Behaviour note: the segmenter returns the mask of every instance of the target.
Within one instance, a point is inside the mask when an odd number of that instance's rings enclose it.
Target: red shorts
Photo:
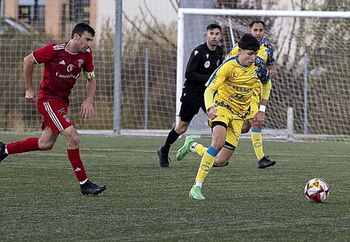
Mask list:
[[[48,101],[38,100],[37,107],[38,105],[38,111],[41,113],[42,117],[42,130],[46,126],[50,128],[51,129],[53,133],[58,134],[57,133],[61,132],[73,124],[68,115],[68,108],[67,104],[57,100],[52,100]]]

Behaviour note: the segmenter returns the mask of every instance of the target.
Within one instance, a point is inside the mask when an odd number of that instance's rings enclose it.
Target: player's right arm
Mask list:
[[[216,114],[216,109],[214,105],[214,95],[219,88],[225,81],[230,75],[230,69],[229,62],[225,62],[227,63],[222,64],[210,77],[207,83],[206,84],[207,88],[205,89],[204,96],[205,105],[207,112],[207,114],[211,120],[214,118]]]
[[[33,75],[33,68],[35,63],[36,65],[36,61],[31,53],[24,58],[23,64],[23,68],[25,87],[26,91],[25,92],[25,98],[30,102],[35,102],[36,95],[33,89],[33,83],[32,79]]]
[[[35,50],[24,58],[23,69],[23,73],[26,91],[25,98],[30,102],[35,102],[36,95],[33,88],[33,80],[32,82],[33,74],[33,70],[34,64],[38,64],[45,63],[49,61],[53,58],[54,54],[53,52],[55,47],[53,44],[48,44],[40,48]]]

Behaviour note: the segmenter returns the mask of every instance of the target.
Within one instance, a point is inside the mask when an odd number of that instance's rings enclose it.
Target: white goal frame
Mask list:
[[[185,15],[200,15],[223,16],[234,16],[269,17],[307,17],[330,18],[350,18],[350,12],[322,11],[291,11],[269,10],[255,10],[233,9],[210,9],[188,8],[179,8],[178,13],[178,24],[177,47],[177,58],[176,103],[176,115],[179,114],[181,104],[180,99],[184,81],[184,67],[186,63],[184,49],[184,19]],[[268,135],[263,138],[270,139],[294,140],[303,139],[305,135],[296,135],[293,131],[293,110],[289,107],[286,111],[287,115],[287,127],[283,130],[263,130],[264,134]],[[176,116],[177,123],[180,117]],[[200,133],[197,135],[206,135]],[[246,134],[241,137],[245,138]]]

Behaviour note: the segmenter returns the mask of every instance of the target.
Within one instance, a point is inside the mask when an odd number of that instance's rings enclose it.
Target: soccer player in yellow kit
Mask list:
[[[259,103],[260,105],[260,111],[266,112],[265,111],[268,101],[268,99],[264,99],[264,97],[260,97],[261,89],[261,85],[257,83],[256,89],[252,98],[250,114],[247,117],[242,129],[242,133],[247,133],[251,128],[251,138],[254,151],[258,161],[258,168],[264,168],[269,167],[275,165],[275,161],[271,160],[265,155],[263,151],[262,140],[262,135],[261,131],[262,127],[262,122],[256,122],[255,117],[259,110]],[[267,66],[269,72],[269,76],[273,78],[276,77],[276,69],[274,63],[273,50],[271,45],[265,37],[265,23],[261,20],[254,20],[249,24],[250,32],[253,36],[257,38],[260,43],[260,47],[257,56],[261,58]],[[232,155],[232,151],[225,149],[223,149],[218,156],[215,162],[215,166],[224,166],[228,164],[228,161]],[[226,58],[230,58],[238,54],[238,46],[236,45],[229,54]]]
[[[211,169],[220,150],[224,147],[233,150],[237,147],[243,125],[246,118],[250,111],[250,104],[257,84],[261,84],[261,89],[262,97],[268,98],[270,93],[271,85],[265,63],[257,55],[260,45],[259,41],[252,34],[245,34],[238,43],[238,55],[228,59],[212,74],[206,85],[207,87],[204,94],[205,103],[207,114],[210,120],[212,129],[212,136],[211,145],[207,148],[198,145],[194,148],[202,149],[203,154],[197,174],[195,183],[189,193],[189,197],[196,200],[204,200],[205,198],[202,194],[201,190],[203,182]],[[254,121],[258,123],[263,123],[266,114],[262,111],[257,113]]]
[[[258,162],[258,168],[266,168],[275,165],[275,161],[269,159],[263,152],[262,139],[262,135],[261,131],[263,123],[256,119],[260,116],[256,116],[258,113],[260,103],[260,111],[265,112],[266,106],[268,102],[268,98],[261,97],[261,84],[257,83],[255,86],[255,90],[253,94],[250,109],[250,113],[247,115],[246,120],[243,125],[241,133],[247,133],[251,128],[251,137],[252,143]],[[273,49],[271,45],[265,37],[265,23],[261,20],[254,20],[249,24],[250,32],[260,43],[259,51],[257,55],[267,66],[270,77],[276,77],[276,69],[274,65]],[[203,154],[201,147],[197,147],[200,153],[196,152],[194,147],[198,144],[189,135],[186,139],[185,143],[179,150],[177,154],[177,159],[179,160],[183,159],[190,150],[197,153],[202,156]],[[233,150],[224,146],[223,148],[217,156],[214,165],[214,167],[226,166],[233,153]],[[238,45],[236,44],[226,58],[228,59],[238,55]]]

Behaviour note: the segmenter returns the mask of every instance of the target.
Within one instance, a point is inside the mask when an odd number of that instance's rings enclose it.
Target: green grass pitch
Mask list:
[[[207,201],[193,201],[187,197],[194,180],[200,159],[196,155],[190,154],[181,162],[175,161],[175,152],[185,139],[177,140],[171,152],[172,163],[169,169],[159,167],[156,151],[163,142],[164,138],[81,136],[81,153],[89,176],[93,182],[107,185],[107,192],[95,197],[81,195],[72,170],[66,157],[65,142],[61,137],[52,151],[38,152],[9,156],[0,165],[0,241],[347,241],[350,237],[350,223],[349,144],[327,142],[313,143],[265,142],[265,152],[278,162],[274,167],[258,170],[250,142],[246,140],[242,141],[229,165],[223,168],[213,168],[204,184],[203,193],[207,197]],[[303,194],[304,185],[310,178],[321,177],[330,184],[330,195],[324,204],[309,204]],[[0,140],[7,142],[17,140],[29,136],[1,133]],[[210,142],[209,138],[199,140],[206,145]]]

